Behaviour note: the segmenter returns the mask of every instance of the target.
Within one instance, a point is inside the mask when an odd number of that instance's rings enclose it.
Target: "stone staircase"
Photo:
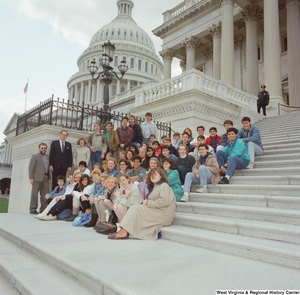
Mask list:
[[[279,117],[267,118],[257,124],[260,130],[265,151],[262,156],[256,158],[254,169],[236,171],[229,185],[209,185],[207,194],[194,193],[198,186],[193,186],[189,203],[178,203],[174,225],[163,229],[163,238],[168,240],[258,260],[293,268],[300,268],[300,136],[299,132],[300,120],[300,112]]]
[[[300,113],[274,118],[267,118],[258,124],[261,130],[265,151],[263,156],[256,159],[255,168],[251,170],[236,171],[229,185],[209,186],[209,193],[205,194],[192,193],[188,203],[178,203],[174,225],[162,229],[162,238],[158,241],[139,241],[132,239],[125,241],[112,241],[88,228],[77,228],[64,221],[39,221],[29,214],[19,213],[0,214],[0,294],[46,295],[61,294],[145,295],[214,294],[216,289],[229,290],[257,289],[300,290],[300,182],[299,177],[300,135],[296,132],[300,122]]]

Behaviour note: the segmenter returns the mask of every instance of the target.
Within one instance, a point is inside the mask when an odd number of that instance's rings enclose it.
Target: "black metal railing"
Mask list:
[[[102,127],[105,127],[104,122],[108,121],[112,121],[114,128],[121,126],[122,117],[129,115],[117,112],[105,112],[104,109],[92,106],[82,104],[82,105],[72,103],[60,99],[54,100],[53,95],[52,97],[23,114],[18,117],[16,132],[16,135],[19,135],[38,127],[42,125],[50,125],[59,126],[63,128],[84,131],[93,131],[94,123],[99,121],[102,123]],[[171,128],[171,123],[163,123],[154,121],[159,131],[159,138],[163,135],[171,136],[172,129]],[[139,124],[143,122],[145,118],[136,117],[136,122]]]

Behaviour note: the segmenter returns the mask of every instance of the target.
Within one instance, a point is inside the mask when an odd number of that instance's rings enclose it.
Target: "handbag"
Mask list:
[[[87,212],[80,214],[73,220],[72,225],[75,226],[83,226],[88,223],[90,222],[92,214],[91,212]]]
[[[109,233],[113,233],[116,232],[117,228],[117,226],[116,225],[109,222],[99,222],[95,225],[94,230],[97,232],[101,234],[108,235]]]

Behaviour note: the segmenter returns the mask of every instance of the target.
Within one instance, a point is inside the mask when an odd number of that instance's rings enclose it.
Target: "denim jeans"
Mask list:
[[[261,156],[263,154],[263,150],[258,145],[253,142],[248,142],[247,145],[248,149],[248,153],[250,157],[250,163],[254,163],[255,156]]]
[[[95,151],[97,152],[93,152],[92,151],[91,156],[92,170],[93,168],[95,163],[103,164],[102,163],[102,158],[101,160],[102,151]]]
[[[220,167],[224,165],[227,161],[229,166],[226,168],[226,175],[228,175],[231,177],[233,176],[234,172],[237,168],[237,170],[245,169],[249,163],[249,162],[237,156],[231,156],[228,162],[227,158],[228,160],[228,156],[225,152],[221,151],[217,151],[216,156]]]
[[[207,184],[211,184],[211,177],[212,175],[210,171],[207,167],[203,166],[200,166],[198,170],[199,171],[200,179],[196,177],[194,173],[190,172],[187,173],[185,177],[184,186],[184,192],[190,192],[191,185],[192,183],[199,184],[202,186],[207,186]]]

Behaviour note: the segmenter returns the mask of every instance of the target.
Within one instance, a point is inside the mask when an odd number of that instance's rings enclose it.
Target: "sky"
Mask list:
[[[88,46],[91,39],[98,29],[110,22],[117,16],[117,0],[0,0],[0,139],[0,144],[5,139],[3,132],[14,112],[24,113],[26,96],[23,91],[29,78],[27,96],[26,111],[54,95],[55,98],[67,98],[67,89],[66,85],[71,76],[77,72],[77,59]],[[145,1],[141,0],[133,0],[134,4],[132,15],[137,24],[145,30],[153,40],[157,54],[161,49],[162,40],[153,34],[152,30],[161,25],[163,21],[162,13],[183,1],[177,0],[170,0],[166,1],[158,0]]]

